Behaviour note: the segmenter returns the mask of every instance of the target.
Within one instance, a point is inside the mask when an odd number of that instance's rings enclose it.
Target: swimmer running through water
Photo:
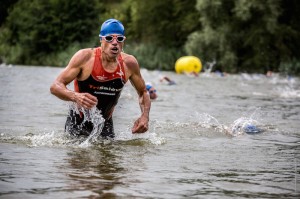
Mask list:
[[[58,76],[52,84],[50,88],[51,93],[61,99],[67,101],[73,101],[80,107],[86,109],[90,109],[96,106],[101,112],[105,121],[104,126],[100,134],[103,137],[114,137],[112,114],[125,84],[129,79],[136,90],[139,98],[139,103],[141,110],[141,115],[135,122],[132,128],[132,133],[145,133],[148,129],[149,115],[151,104],[146,88],[144,80],[141,75],[139,65],[135,57],[131,55],[122,52],[125,39],[125,30],[123,24],[119,21],[115,19],[108,19],[102,24],[99,35],[101,46],[97,48],[92,48],[82,49],[75,53],[66,67]],[[93,130],[94,124],[84,119],[84,114],[70,110],[67,119],[65,127],[67,132],[73,135],[84,135],[88,136]],[[74,80],[74,91],[68,90],[67,85]]]

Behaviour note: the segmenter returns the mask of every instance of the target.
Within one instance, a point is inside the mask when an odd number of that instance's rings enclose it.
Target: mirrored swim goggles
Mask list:
[[[156,93],[156,90],[149,90],[149,92],[150,94],[155,93]]]
[[[105,41],[110,43],[111,42],[112,42],[115,37],[117,41],[117,42],[121,43],[125,41],[126,37],[122,35],[108,35],[106,36],[101,36],[102,39],[103,37]]]

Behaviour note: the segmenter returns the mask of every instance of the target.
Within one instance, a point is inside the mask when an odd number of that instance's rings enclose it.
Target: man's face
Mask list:
[[[122,52],[123,44],[124,46],[125,37],[121,35],[113,34],[109,35],[107,35],[102,37],[101,40],[101,46],[104,53],[112,57],[116,57]]]

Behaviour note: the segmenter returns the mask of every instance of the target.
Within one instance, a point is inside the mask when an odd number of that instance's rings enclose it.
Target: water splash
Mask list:
[[[78,114],[81,113],[84,115],[84,119],[82,123],[89,122],[93,122],[93,129],[91,133],[87,138],[85,137],[74,138],[70,136],[63,132],[57,132],[53,131],[49,132],[47,130],[39,131],[29,132],[25,135],[15,136],[11,136],[7,134],[1,134],[1,140],[10,143],[22,143],[30,147],[50,146],[51,147],[55,146],[56,147],[64,147],[68,146],[77,147],[81,147],[85,148],[90,146],[99,140],[100,134],[104,125],[105,120],[102,116],[101,111],[95,107],[89,110],[79,107],[74,103],[70,103],[69,108],[74,111]]]
[[[257,127],[259,123],[255,120],[251,118],[243,117],[241,117],[234,121],[232,125],[228,128],[228,133],[229,133],[233,136],[237,136],[245,133],[250,134],[254,134],[262,132],[262,130]]]
[[[202,126],[203,127],[208,127],[208,128],[212,127],[216,127],[221,125],[218,120],[214,117],[206,113],[201,113],[203,114],[196,113],[197,117],[196,117],[198,120],[198,124]]]
[[[79,108],[82,110],[80,110],[84,115],[84,120],[82,123],[89,121],[93,123],[93,129],[89,136],[78,146],[83,147],[89,147],[93,142],[97,142],[100,136],[100,134],[104,125],[105,120],[102,115],[100,110],[96,108],[96,106],[89,110],[87,109]],[[77,110],[78,112],[78,110],[77,106],[75,106]]]
[[[99,142],[103,143],[104,142],[111,143],[109,142],[113,141],[108,139],[102,140],[99,139],[105,120],[102,116],[100,111],[95,107],[90,110],[82,109],[84,108],[79,108],[73,104],[72,107],[76,111],[84,112],[83,113],[85,118],[83,122],[88,121],[92,122],[94,125],[94,127],[90,135],[83,141],[79,144],[79,147],[81,147],[85,148],[99,143]],[[115,136],[114,140],[119,141],[146,140],[144,141],[149,142],[152,144],[159,145],[165,143],[165,140],[157,135],[154,128],[155,126],[153,122],[149,124],[150,128],[147,133],[137,134],[132,134],[131,129],[128,125],[128,128],[124,130],[115,131]]]
[[[212,70],[216,63],[216,60],[211,61],[213,62],[208,62],[206,63],[207,67],[204,68],[204,73],[208,74],[211,73]]]
[[[155,145],[161,145],[166,143],[166,139],[160,136],[159,133],[156,133],[156,128],[159,128],[156,121],[150,121],[150,127],[148,132],[139,134],[132,134],[131,130],[131,126],[128,125],[128,128],[124,129],[115,130],[115,139],[99,139],[101,131],[104,125],[104,120],[99,110],[95,108],[88,110],[81,109],[73,105],[72,104],[73,111],[80,111],[84,114],[85,120],[83,121],[90,121],[94,123],[94,128],[91,133],[88,137],[84,136],[76,137],[71,136],[63,131],[58,131],[43,129],[45,130],[35,130],[31,132],[28,132],[24,135],[13,135],[14,132],[10,133],[9,132],[0,134],[0,142],[10,143],[14,144],[16,143],[25,145],[29,147],[53,147],[64,148],[68,147],[77,148],[87,148],[102,145],[110,144],[113,142],[115,142],[127,145],[137,144],[140,145],[148,144]]]
[[[50,131],[52,132],[47,132],[36,134],[29,133],[24,136],[20,136],[19,139],[28,144],[27,145],[27,146],[32,147],[51,146],[51,147],[56,146],[67,146],[71,144],[70,140],[66,139],[66,137],[61,133],[56,132],[54,131]]]
[[[300,90],[295,89],[293,86],[287,85],[289,86],[279,87],[276,89],[280,97],[285,98],[300,98]]]
[[[51,147],[65,147],[74,145],[74,142],[67,137],[63,132],[51,131],[52,132],[44,131],[43,132],[35,133],[30,132],[25,135],[21,135],[15,136],[7,134],[1,134],[0,138],[1,142],[10,143],[15,144],[15,143],[19,144],[23,144],[29,147],[40,147],[44,146]]]
[[[209,129],[213,129],[216,132],[232,136],[238,136],[246,133],[248,134],[252,134],[261,133],[263,130],[257,126],[261,126],[261,124],[256,119],[260,113],[260,108],[256,108],[249,116],[243,116],[237,119],[231,124],[229,126],[221,123],[214,117],[206,113],[196,113],[196,117],[198,121],[198,122],[197,126],[203,128]]]
[[[158,121],[150,121],[149,127],[150,127],[148,131],[144,133],[137,134],[133,134],[131,131],[131,127],[129,126],[124,130],[117,131],[115,139],[118,141],[138,141],[144,142],[142,141],[156,145],[161,145],[165,143],[166,143],[166,139],[160,136],[159,135],[156,131],[156,129],[161,127]]]
[[[250,134],[255,134],[263,132],[263,130],[258,126],[261,126],[260,122],[258,122],[259,115],[261,114],[261,108],[255,108],[249,116],[248,112],[249,114],[250,110],[246,113],[246,116],[243,116],[237,119],[227,128],[226,129],[229,134],[233,136],[238,136],[245,133]]]

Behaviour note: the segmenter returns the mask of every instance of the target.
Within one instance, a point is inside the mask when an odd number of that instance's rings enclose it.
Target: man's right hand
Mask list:
[[[73,101],[77,103],[80,106],[86,109],[90,109],[97,105],[98,101],[98,99],[94,96],[88,93],[82,93],[74,92],[74,99]]]

